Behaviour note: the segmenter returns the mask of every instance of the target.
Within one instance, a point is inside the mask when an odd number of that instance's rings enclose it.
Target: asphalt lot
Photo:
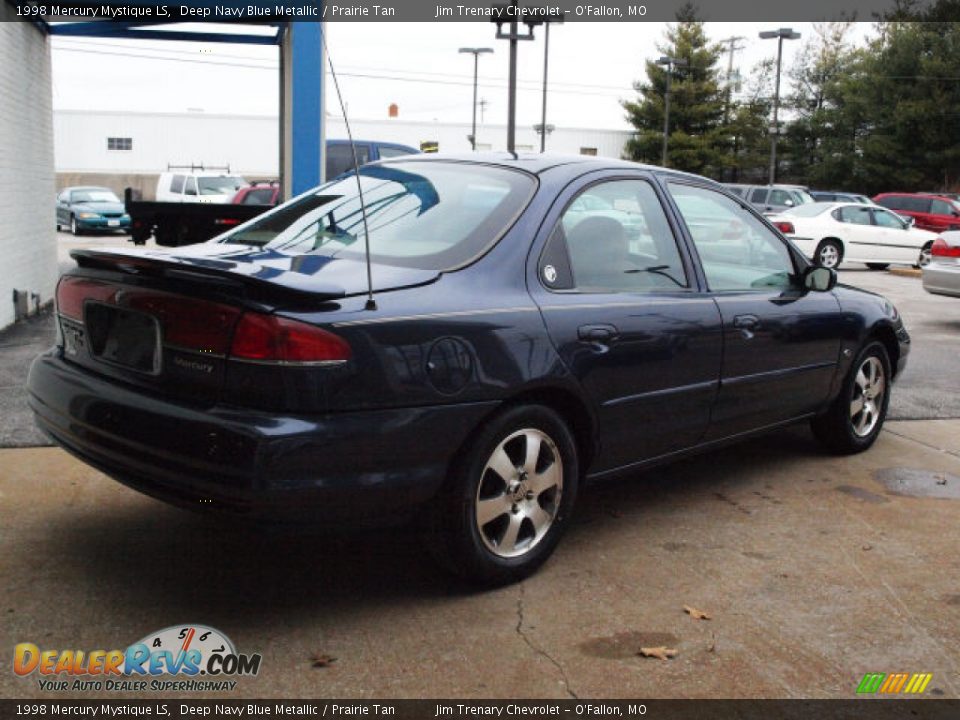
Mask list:
[[[960,558],[955,549],[960,515],[960,419],[890,422],[872,451],[848,459],[824,455],[803,426],[656,470],[587,488],[568,536],[542,572],[519,585],[488,592],[469,591],[435,570],[411,531],[326,535],[297,528],[269,528],[208,518],[176,510],[127,489],[51,447],[0,449],[0,614],[0,648],[31,641],[45,648],[120,649],[152,632],[175,624],[202,623],[223,630],[242,652],[261,652],[264,658],[260,676],[242,680],[230,697],[497,697],[772,697],[851,698],[865,672],[933,672],[927,696],[960,698]],[[916,278],[854,270],[842,272],[842,281],[881,291],[900,307],[915,341],[909,368],[893,394],[892,415],[903,418],[960,418],[956,377],[960,301],[927,296]],[[50,320],[26,323],[0,337],[0,375],[11,394],[30,354],[49,342]],[[20,678],[0,672],[0,698],[47,697],[33,677]],[[641,658],[639,647],[664,645],[679,651],[672,661]],[[12,414],[0,433],[22,432],[30,417]],[[683,611],[684,604],[708,612],[711,620],[696,620]],[[104,697],[104,693],[69,692],[56,697]],[[312,657],[337,658],[325,667],[313,667]]]

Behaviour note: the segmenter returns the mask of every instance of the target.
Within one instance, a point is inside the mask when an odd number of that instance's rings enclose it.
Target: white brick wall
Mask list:
[[[55,197],[52,118],[51,67],[49,41],[39,29],[29,23],[13,22],[11,5],[0,1],[0,329],[14,321],[13,290],[23,290],[39,294],[41,304],[52,300],[57,277],[57,247],[55,231],[54,204]]]

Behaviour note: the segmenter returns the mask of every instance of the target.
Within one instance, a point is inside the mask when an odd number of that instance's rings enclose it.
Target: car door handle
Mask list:
[[[754,337],[754,333],[760,324],[760,320],[756,315],[743,315],[735,316],[733,323],[734,328],[739,329],[744,339],[750,340]]]
[[[735,316],[733,323],[734,327],[740,329],[753,330],[758,326],[760,321],[756,315],[743,315]]]
[[[615,326],[607,324],[592,324],[578,327],[578,338],[581,340],[602,345],[607,343],[617,337],[619,333]]]

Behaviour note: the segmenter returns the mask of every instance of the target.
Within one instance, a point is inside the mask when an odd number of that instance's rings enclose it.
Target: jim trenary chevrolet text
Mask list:
[[[535,571],[552,553],[572,515],[582,482],[635,470],[798,421],[809,421],[817,438],[836,453],[856,453],[871,447],[884,423],[892,383],[903,369],[911,342],[896,309],[881,296],[838,284],[834,269],[814,266],[752,207],[709,179],[602,158],[482,154],[465,157],[417,156],[364,165],[357,176],[347,175],[311,190],[206,243],[164,250],[75,250],[76,268],[61,278],[57,291],[57,345],[34,361],[29,378],[30,402],[40,427],[69,452],[134,489],[183,506],[328,524],[412,522],[422,532],[427,548],[450,570],[482,585],[516,581]]]

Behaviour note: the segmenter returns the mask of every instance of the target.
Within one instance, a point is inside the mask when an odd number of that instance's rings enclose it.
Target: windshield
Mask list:
[[[369,230],[371,261],[437,271],[460,266],[477,256],[503,234],[527,203],[535,188],[535,181],[524,173],[508,169],[460,163],[408,161],[362,167],[359,171]],[[217,241],[262,246],[284,252],[363,260],[365,250],[364,223],[354,174],[300,196],[225,235]]]
[[[797,198],[799,204],[809,204],[817,202],[809,193],[803,190],[792,190],[793,195]]]
[[[117,196],[110,189],[89,189],[85,190],[76,190],[71,193],[71,201],[75,203],[102,202],[111,202],[116,203],[120,202]]]
[[[780,214],[798,217],[814,217],[823,213],[831,205],[828,203],[815,202],[813,203],[800,205],[789,209]]]
[[[242,178],[227,176],[217,176],[215,177],[199,177],[197,178],[200,195],[214,195],[231,194],[248,184]]]

